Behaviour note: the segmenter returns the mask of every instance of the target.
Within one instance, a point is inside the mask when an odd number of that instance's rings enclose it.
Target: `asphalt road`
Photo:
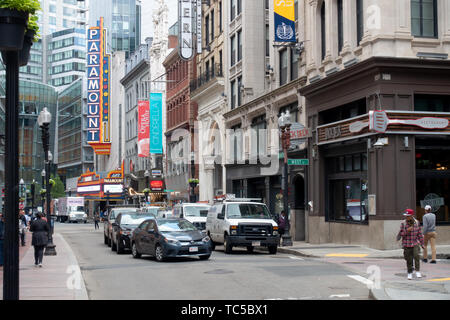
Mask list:
[[[129,253],[119,255],[103,243],[103,223],[95,232],[93,224],[62,224],[56,223],[55,231],[62,234],[76,255],[84,278],[90,300],[230,300],[242,299],[247,300],[279,299],[284,300],[367,300],[369,295],[367,286],[348,277],[356,274],[346,267],[318,259],[302,258],[280,253],[272,255],[264,251],[256,251],[251,254],[242,249],[233,249],[233,254],[229,255],[224,254],[223,247],[218,246],[209,260],[204,261],[194,258],[175,260],[159,263],[152,257],[144,256],[140,259],[133,259]]]

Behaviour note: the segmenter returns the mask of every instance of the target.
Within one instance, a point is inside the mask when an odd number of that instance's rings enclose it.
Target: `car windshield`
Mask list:
[[[173,231],[184,232],[193,231],[197,230],[197,228],[187,220],[169,220],[161,219],[159,220],[158,221],[158,225],[159,231],[164,232],[175,232]]]
[[[159,207],[148,207],[146,208],[142,211],[146,212],[156,215],[157,215],[157,214],[160,209]]]
[[[209,208],[208,206],[188,206],[184,207],[184,215],[187,217],[207,217],[208,212]]]
[[[246,204],[229,204],[227,208],[227,218],[238,219],[271,219],[271,216],[266,206],[266,205],[245,203]]]
[[[147,219],[154,218],[155,216],[151,214],[123,214],[121,218],[121,225],[133,225],[137,226]]]
[[[84,207],[82,206],[72,206],[71,209],[72,212],[80,211],[84,212]]]

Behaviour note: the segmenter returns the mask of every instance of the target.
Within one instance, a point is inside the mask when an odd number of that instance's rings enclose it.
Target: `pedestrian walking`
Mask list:
[[[397,240],[402,239],[402,245],[404,252],[404,259],[406,260],[408,276],[407,277],[408,280],[412,280],[413,276],[413,272],[415,269],[417,278],[421,278],[420,267],[420,247],[424,248],[424,239],[420,225],[419,221],[414,218],[414,211],[411,209],[407,209],[403,215],[407,218],[401,224],[399,232],[397,236]]]
[[[32,239],[32,245],[34,246],[35,254],[35,266],[42,267],[42,263],[44,250],[48,242],[48,237],[49,229],[48,224],[42,217],[42,213],[37,213],[37,220],[33,221],[30,228],[30,231],[33,232]]]
[[[428,245],[428,242],[430,242],[432,254],[432,260],[429,262],[435,265],[436,261],[436,219],[435,214],[431,212],[432,209],[430,205],[426,205],[425,208],[426,213],[423,217],[423,227],[424,241],[423,258],[423,262],[428,263],[428,253],[427,249]]]
[[[5,227],[3,215],[4,214],[0,213],[0,266],[3,266],[4,262],[3,261],[3,253],[4,241]]]
[[[100,218],[98,213],[97,212],[94,216],[95,230],[99,229],[99,222]]]
[[[25,214],[25,213],[22,209],[19,213],[19,232],[21,241],[21,245],[24,246],[26,245],[25,240],[27,228],[27,220]]]
[[[278,225],[280,237],[281,240],[281,236],[285,233],[286,225],[286,215],[284,210],[282,210],[280,214],[278,222]]]

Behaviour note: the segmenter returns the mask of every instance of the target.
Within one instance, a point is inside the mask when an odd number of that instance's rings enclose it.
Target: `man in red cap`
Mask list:
[[[420,247],[424,248],[424,239],[420,224],[414,217],[414,211],[411,209],[407,209],[405,213],[403,214],[407,219],[401,223],[400,230],[397,236],[397,240],[402,239],[402,246],[404,250],[404,257],[406,261],[407,265],[408,276],[408,280],[412,280],[413,274],[413,270],[415,269],[417,278],[421,278],[420,267]],[[414,269],[413,266],[413,261],[414,263]]]

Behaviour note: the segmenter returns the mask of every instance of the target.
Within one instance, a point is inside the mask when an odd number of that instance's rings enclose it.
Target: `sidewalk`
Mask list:
[[[378,250],[356,245],[343,245],[331,243],[315,245],[304,242],[294,242],[292,247],[279,247],[278,252],[299,256],[324,259],[329,262],[335,263],[343,266],[360,275],[355,279],[359,281],[372,284],[370,291],[370,297],[377,300],[450,300],[450,245],[437,245],[437,264],[423,263],[422,260],[420,265],[423,278],[419,279],[407,280],[406,264],[403,258],[403,249],[391,250]],[[373,270],[379,270],[381,280],[379,283],[369,282],[368,279],[373,279]]]
[[[88,300],[88,297],[83,278],[81,273],[75,256],[70,247],[61,235],[57,233],[53,235],[53,242],[56,247],[57,256],[44,256],[43,261],[43,268],[34,267],[34,250],[28,243],[32,241],[30,232],[27,236],[28,241],[26,251],[21,255],[19,271],[19,292],[20,300]],[[3,300],[3,271],[1,268],[0,297]]]

